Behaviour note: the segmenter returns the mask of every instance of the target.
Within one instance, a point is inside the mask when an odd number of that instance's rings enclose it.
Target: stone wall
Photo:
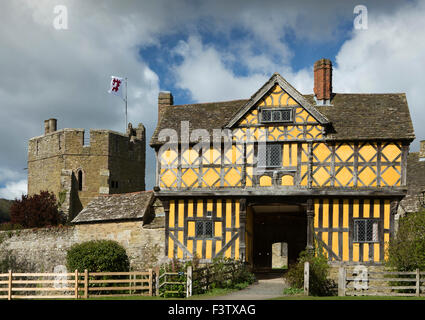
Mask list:
[[[164,257],[165,234],[164,230],[163,217],[157,217],[150,224],[143,226],[143,221],[132,221],[108,223],[84,224],[71,226],[21,230],[0,232],[0,260],[4,259],[6,255],[12,255],[20,265],[24,266],[27,272],[53,272],[54,266],[66,264],[66,252],[74,244],[86,241],[106,239],[117,241],[125,248],[130,259],[131,270],[144,270],[157,264]]]
[[[64,212],[70,220],[95,197],[101,194],[111,194],[141,191],[145,190],[145,160],[146,146],[145,127],[141,124],[133,130],[130,123],[126,134],[108,130],[90,129],[90,140],[84,137],[89,133],[82,129],[64,129],[48,132],[41,136],[35,137],[29,140],[28,149],[28,194],[31,195],[46,190],[53,192],[58,199],[61,193],[68,193],[67,202],[64,207]],[[80,171],[82,174],[81,191],[78,182]],[[69,181],[65,181],[65,175]],[[65,169],[66,175],[62,174]]]

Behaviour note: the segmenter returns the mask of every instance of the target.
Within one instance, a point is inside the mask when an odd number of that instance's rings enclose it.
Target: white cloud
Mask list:
[[[9,182],[5,184],[5,187],[1,188],[0,189],[0,198],[9,199],[9,200],[13,200],[16,198],[20,199],[23,194],[27,194],[27,179],[17,181]]]
[[[339,35],[338,24],[341,20],[354,17],[352,11],[356,1],[325,1],[318,7],[315,1],[306,1],[300,4],[289,1],[210,1],[196,4],[190,1],[131,1],[18,0],[2,2],[0,18],[4,27],[0,29],[0,57],[2,73],[0,80],[0,151],[0,168],[6,168],[12,172],[19,172],[26,167],[27,140],[43,133],[43,120],[52,117],[58,118],[58,128],[101,128],[124,131],[124,107],[118,98],[107,94],[110,75],[127,76],[129,80],[129,120],[135,125],[143,121],[149,139],[156,125],[159,78],[138,53],[139,48],[155,44],[161,46],[160,36],[179,33],[185,40],[174,51],[183,57],[183,62],[174,68],[169,64],[170,73],[159,76],[165,77],[174,74],[178,82],[176,86],[188,90],[196,101],[207,101],[246,98],[256,91],[276,70],[303,93],[312,91],[312,66],[294,73],[290,65],[295,53],[287,44],[285,37],[290,30],[297,41],[309,41],[314,46],[315,41],[329,42]],[[369,31],[374,30],[373,11],[378,8],[384,22],[386,16],[399,15],[406,25],[397,24],[402,33],[398,36],[387,35],[381,40],[355,34],[352,47],[344,46],[338,56],[338,67],[335,73],[335,89],[341,72],[362,76],[375,62],[382,72],[387,66],[380,59],[408,64],[403,75],[400,85],[394,84],[395,90],[408,91],[408,101],[416,112],[421,91],[419,87],[418,72],[406,58],[418,62],[422,56],[421,38],[415,38],[418,30],[423,30],[422,15],[414,10],[398,13],[398,7],[389,5],[381,6],[371,0],[369,15]],[[58,4],[68,8],[68,30],[55,30],[52,23],[55,16],[53,9]],[[227,38],[231,46],[223,50],[212,45],[207,45],[196,35],[205,33]],[[0,186],[23,182],[21,174],[10,178],[4,178],[11,173],[0,172]],[[384,77],[369,78],[369,89],[375,91],[377,82],[383,85],[389,77],[386,73]],[[237,62],[243,65],[247,72],[243,76],[234,72],[231,67]],[[147,145],[147,166],[155,167],[153,152]],[[357,83],[346,77],[341,78],[347,89],[356,89]],[[152,187],[154,179],[154,170],[147,170],[147,186]],[[233,41],[231,34],[235,29],[244,36],[241,41]],[[371,59],[362,69],[355,68],[363,59]],[[407,50],[412,41],[419,52]],[[392,42],[392,46],[387,48],[379,41]],[[361,37],[367,38],[369,46],[361,43]],[[376,30],[385,23],[376,21]],[[415,73],[411,80],[405,73]],[[353,62],[348,58],[353,51]],[[387,49],[375,51],[374,47]],[[368,55],[361,52],[368,49]]]
[[[333,86],[335,92],[396,93],[402,92],[406,93],[417,140],[425,139],[425,129],[422,125],[425,114],[423,106],[423,92],[425,68],[425,35],[422,31],[425,27],[425,4],[423,0],[415,4],[408,4],[391,14],[369,13],[368,30],[356,30],[351,40],[345,42],[336,57],[337,66],[334,70],[334,79]],[[414,142],[412,149],[418,150],[418,141]]]

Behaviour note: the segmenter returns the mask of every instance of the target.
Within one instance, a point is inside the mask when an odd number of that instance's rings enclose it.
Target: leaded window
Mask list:
[[[354,242],[377,242],[379,241],[378,232],[378,220],[372,219],[355,219],[354,222]]]
[[[282,145],[280,144],[268,144],[266,147],[266,166],[269,167],[279,167],[281,166],[282,154]]]
[[[202,220],[200,221],[196,221],[195,226],[195,236],[198,237],[202,237],[211,238],[213,235],[213,222],[211,221],[206,220]]]
[[[265,123],[270,122],[290,122],[292,121],[292,117],[293,111],[291,108],[287,108],[281,109],[275,108],[273,109],[262,109],[261,112],[261,122]]]

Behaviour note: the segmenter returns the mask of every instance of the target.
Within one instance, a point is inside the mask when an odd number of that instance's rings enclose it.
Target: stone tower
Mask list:
[[[132,192],[145,190],[145,147],[146,143],[145,128],[141,123],[134,129],[130,123],[125,134],[108,130],[90,130],[90,137],[85,137],[85,129],[66,129],[57,130],[57,119],[44,120],[44,134],[30,139],[28,149],[28,195],[34,194],[44,190],[54,192],[67,219],[70,220],[87,205],[90,200],[101,194],[111,194]]]

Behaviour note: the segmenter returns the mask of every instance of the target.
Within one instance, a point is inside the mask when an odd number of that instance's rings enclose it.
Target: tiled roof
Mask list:
[[[326,136],[327,140],[379,140],[386,139],[413,140],[415,136],[405,94],[400,93],[390,94],[337,94],[333,95],[331,106],[315,106],[314,95],[304,95],[305,99],[330,121],[331,125]],[[249,100],[233,100],[231,101],[167,106],[153,135],[150,142],[151,146],[160,145],[165,142],[158,139],[159,133],[162,129],[175,129],[180,139],[180,125],[182,121],[188,121],[190,132],[195,129],[205,129],[212,135],[212,129],[223,129]]]
[[[141,192],[107,195],[102,195],[95,198],[72,220],[72,223],[84,223],[117,220],[127,220],[142,219],[149,211],[154,198],[153,197],[153,191],[141,191]]]

